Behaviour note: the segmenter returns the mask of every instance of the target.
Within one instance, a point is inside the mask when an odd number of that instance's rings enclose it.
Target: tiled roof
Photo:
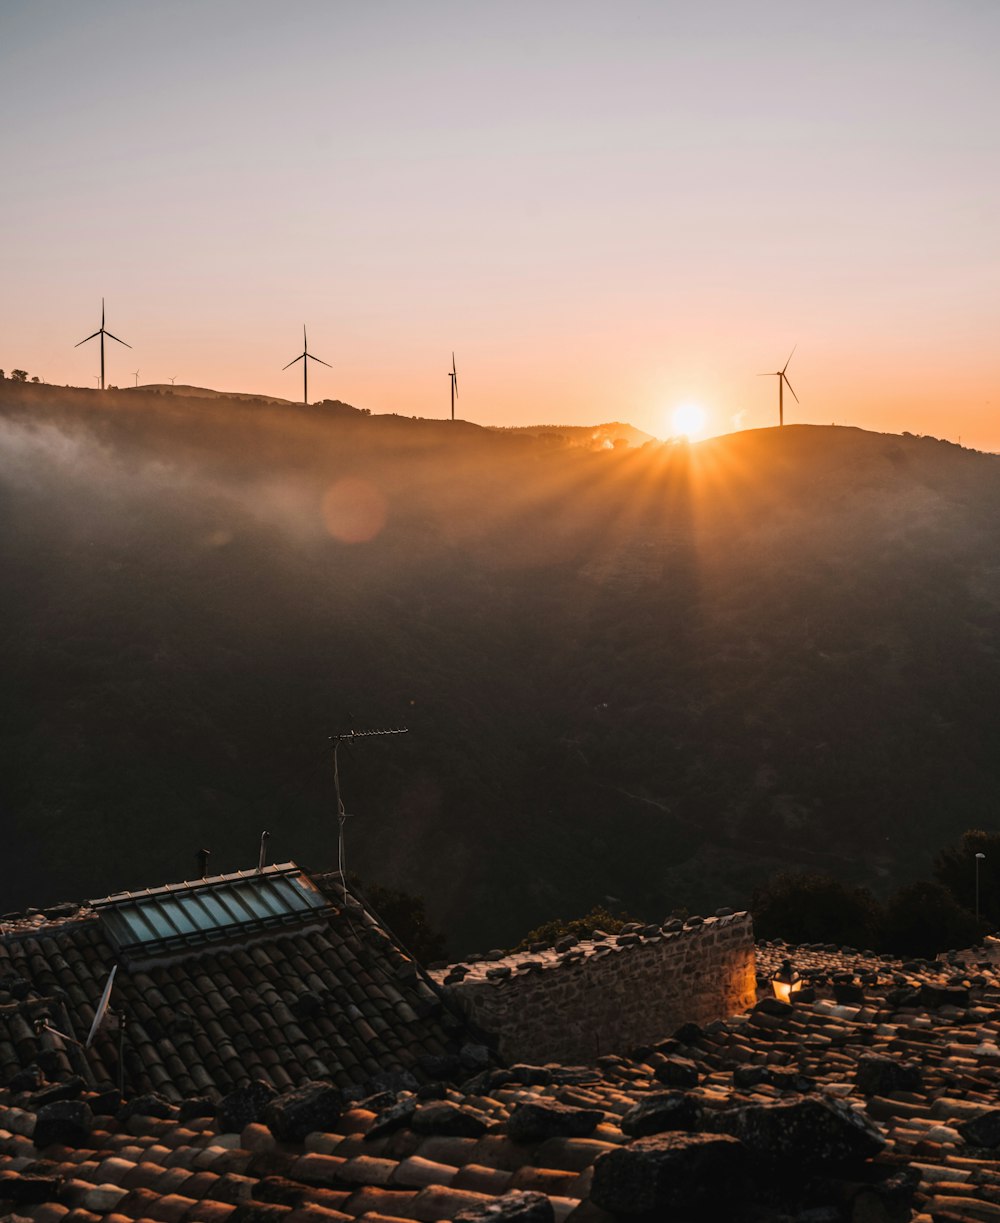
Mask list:
[[[176,948],[165,942],[136,959],[114,945],[114,932],[101,917],[108,903],[85,906],[71,916],[37,914],[0,926],[0,1084],[36,1058],[50,1077],[79,1073],[96,1086],[118,1084],[118,1039],[112,1021],[85,1052],[50,1032],[34,1033],[37,1020],[80,1041],[86,1037],[111,966],[119,963],[111,1005],[126,1015],[125,1074],[127,1096],[155,1090],[174,1100],[202,1093],[217,1098],[250,1079],[264,1078],[280,1090],[310,1079],[325,1078],[342,1087],[366,1085],[374,1076],[406,1071],[423,1080],[422,1062],[454,1051],[460,1027],[414,964],[355,901],[309,908],[293,924],[247,925],[218,941]],[[232,881],[220,885],[231,895]]]
[[[31,1096],[0,1092],[0,1196],[13,1216],[41,1223],[87,1223],[147,1218],[166,1223],[389,1223],[406,1219],[428,1223],[529,1200],[515,1194],[545,1195],[558,1222],[607,1223],[616,1218],[590,1198],[598,1160],[635,1144],[625,1114],[686,1071],[686,1097],[697,1103],[703,1130],[733,1107],[810,1098],[836,1100],[870,1120],[886,1146],[874,1162],[888,1173],[912,1174],[917,1223],[978,1221],[1000,1217],[1000,1167],[994,1157],[1000,1129],[989,1125],[1000,1077],[1000,977],[992,967],[967,971],[947,965],[889,963],[878,958],[813,950],[791,953],[807,973],[825,978],[816,1001],[784,1009],[770,1000],[751,1011],[623,1057],[604,1057],[592,1068],[518,1068],[486,1071],[460,1088],[441,1084],[366,1101],[296,1142],[281,1141],[259,1120],[228,1132],[216,1121],[161,1107],[164,1117],[96,1118],[92,1131],[67,1145],[34,1146],[35,1112]],[[844,1183],[836,1210],[814,1213],[814,1218],[907,1218],[910,1210],[880,1202],[866,1186]],[[866,1065],[884,1057],[889,1064],[910,1063],[912,1080],[906,1089],[866,1073]],[[541,1106],[554,1123],[549,1137],[524,1125],[525,1106]],[[762,979],[789,950],[760,948]],[[854,1003],[835,1002],[832,984],[860,989]],[[751,1213],[737,1217],[778,1218],[778,1214]]]
[[[654,1047],[600,1059],[595,1067],[488,1069],[460,1087],[440,1083],[363,1102],[297,1140],[278,1141],[274,1115],[227,1132],[216,1120],[161,1106],[159,1119],[141,1114],[96,1117],[90,1133],[36,1147],[38,1097],[0,1093],[0,1199],[14,1217],[41,1223],[87,1223],[150,1219],[165,1223],[381,1223],[491,1217],[486,1209],[525,1207],[525,1213],[491,1216],[607,1223],[616,1218],[595,1188],[612,1155],[636,1153],[656,1138],[636,1138],[634,1107],[675,1084],[697,1132],[688,1142],[728,1143],[734,1107],[769,1106],[777,1110],[811,1100],[867,1120],[860,1128],[885,1149],[865,1164],[884,1179],[837,1176],[815,1182],[837,1200],[801,1218],[894,1220],[911,1217],[906,1198],[912,1193],[917,1223],[969,1223],[1000,1217],[1000,1133],[995,1109],[1000,1070],[1000,975],[994,967],[892,962],[844,951],[791,950],[797,966],[822,980],[815,999],[788,1009],[766,997],[753,1011],[700,1028],[690,1026]],[[776,1220],[779,1214],[751,1196],[725,1219]],[[760,948],[761,980],[790,952],[785,947]],[[716,1219],[719,1214],[660,1211],[655,1219]],[[776,1169],[767,1166],[752,1183],[770,1193]],[[526,1209],[546,1198],[551,1215]]]

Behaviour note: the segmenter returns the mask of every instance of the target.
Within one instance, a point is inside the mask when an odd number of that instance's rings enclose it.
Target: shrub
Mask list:
[[[893,894],[886,907],[884,941],[886,949],[898,955],[932,958],[945,949],[966,947],[978,941],[980,932],[974,913],[959,905],[950,891],[939,882],[919,881],[901,888]]]
[[[878,903],[868,889],[852,887],[826,874],[801,872],[784,872],[773,877],[755,891],[750,904],[756,935],[763,938],[780,938],[792,943],[827,942],[863,947],[871,946],[879,941],[882,914]]]
[[[635,919],[623,912],[616,917],[606,907],[596,905],[584,917],[567,920],[557,918],[544,923],[527,934],[512,950],[517,951],[527,949],[531,944],[541,942],[551,944],[568,934],[581,938],[587,938],[596,928],[611,933],[616,933]]]

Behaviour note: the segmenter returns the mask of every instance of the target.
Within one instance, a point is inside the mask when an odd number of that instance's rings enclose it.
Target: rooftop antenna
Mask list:
[[[455,401],[458,395],[457,388],[457,373],[455,361],[455,354],[453,350],[453,358],[452,369],[449,373],[449,377],[451,386],[451,420],[454,421],[455,417]]]
[[[107,1019],[111,997],[118,965],[114,964],[111,969],[99,1002],[86,1041],[81,1041],[74,1036],[57,1029],[45,1019],[39,1019],[35,1025],[36,1035],[46,1031],[82,1050],[89,1049]],[[124,1095],[124,1065],[123,1056],[124,1034],[124,1014],[118,1011],[119,1025],[119,1067],[120,1089]]]
[[[99,336],[100,340],[100,389],[105,390],[105,362],[104,337],[106,336],[127,347],[132,347],[105,329],[105,305],[104,300],[102,296],[102,316],[100,328],[85,339],[74,346],[78,347]]]
[[[303,377],[304,381],[303,398],[303,404],[308,406],[307,378],[308,360],[313,360],[330,368],[333,368],[330,364],[313,355],[308,352],[306,333],[306,327],[304,323],[303,328],[304,346],[303,353],[287,364],[283,369],[289,368],[300,360],[303,360]]]
[[[765,373],[757,376],[777,376],[779,380],[779,427],[783,426],[783,386],[788,384],[788,388],[796,402],[799,402],[792,387],[786,376],[787,367],[798,345],[794,345],[793,349],[781,370],[770,373]]]
[[[398,735],[408,733],[407,727],[381,729],[353,730],[331,736],[330,740],[333,744],[334,766],[334,779],[338,820],[338,872],[340,876],[346,907],[348,896],[346,877],[346,856],[344,832],[346,821],[349,816],[345,809],[341,794],[339,774],[339,759],[338,755],[341,744],[349,744],[357,739],[369,737]]]
[[[263,872],[266,863],[267,849],[267,845],[270,835],[268,831],[263,831],[261,835],[259,853],[258,868],[258,872]]]
[[[110,1001],[117,969],[117,963],[112,967],[94,1017],[91,1028],[85,1043],[85,1047],[89,1048],[107,1017]]]

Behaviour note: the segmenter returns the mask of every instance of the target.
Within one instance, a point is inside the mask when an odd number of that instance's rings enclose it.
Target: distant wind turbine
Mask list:
[[[169,379],[172,385],[174,385],[176,377],[177,376],[171,376]]]
[[[330,364],[313,355],[308,352],[306,333],[306,327],[304,323],[303,329],[304,345],[304,352],[287,364],[283,369],[288,369],[300,360],[303,360],[303,380],[304,378],[303,401],[304,405],[308,405],[307,380],[308,360],[313,360],[330,368],[333,368]]]
[[[757,376],[777,376],[779,380],[779,426],[783,426],[783,386],[788,384],[788,388],[796,402],[799,402],[792,387],[786,376],[787,367],[796,349],[797,344],[793,349],[781,370],[770,373],[765,373]]]
[[[455,417],[455,401],[458,395],[457,388],[457,373],[455,361],[455,355],[453,351],[453,360],[452,369],[449,373],[449,377],[451,386],[451,420],[454,421]]]
[[[78,347],[99,336],[100,340],[100,358],[101,362],[100,371],[100,389],[105,390],[105,366],[104,337],[106,336],[127,347],[132,347],[105,329],[105,305],[104,300],[102,296],[102,314],[101,327],[84,340],[74,346]]]
[[[137,371],[134,371],[135,382],[135,386],[137,389],[138,384],[139,370],[135,370]]]

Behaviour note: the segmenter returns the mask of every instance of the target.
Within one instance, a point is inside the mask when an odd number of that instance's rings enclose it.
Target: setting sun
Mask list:
[[[707,422],[707,413],[700,405],[693,403],[686,403],[674,408],[671,417],[671,427],[674,435],[681,435],[691,440],[695,440],[704,434]]]

